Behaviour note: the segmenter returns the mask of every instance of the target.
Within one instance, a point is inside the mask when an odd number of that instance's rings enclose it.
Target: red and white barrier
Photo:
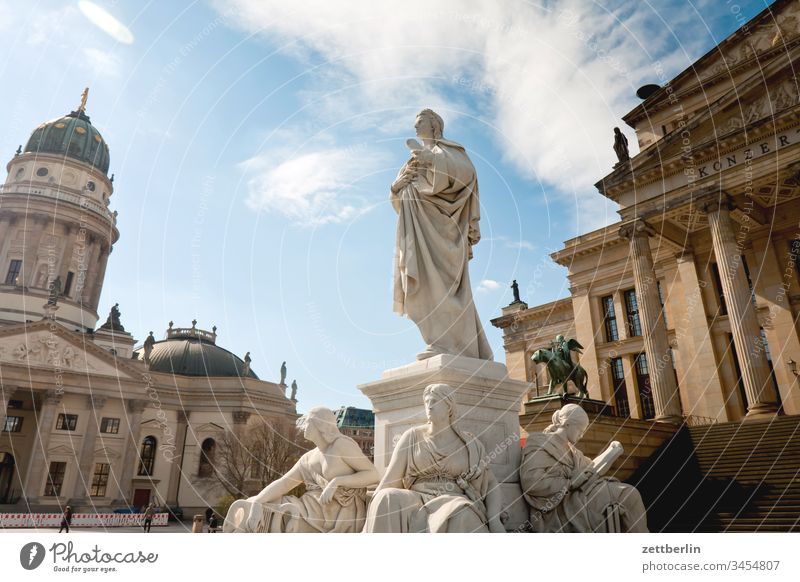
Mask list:
[[[144,515],[140,513],[136,514],[120,513],[101,513],[97,514],[75,513],[72,518],[71,527],[124,527],[141,526],[144,521]],[[0,513],[0,528],[24,528],[59,527],[63,517],[63,513]],[[158,513],[153,516],[152,526],[166,526],[168,521],[168,513]]]

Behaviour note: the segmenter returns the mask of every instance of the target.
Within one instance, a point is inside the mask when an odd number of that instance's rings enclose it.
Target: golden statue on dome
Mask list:
[[[86,105],[88,98],[89,87],[86,87],[81,94],[81,99],[80,104],[77,110],[78,113],[84,113],[85,111]]]

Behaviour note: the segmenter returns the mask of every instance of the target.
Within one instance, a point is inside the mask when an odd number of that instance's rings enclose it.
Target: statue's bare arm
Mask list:
[[[385,474],[383,478],[376,489],[376,491],[388,488],[403,488],[403,480],[407,468],[406,463],[407,455],[411,440],[411,431],[409,430],[402,435],[395,448]]]
[[[348,438],[339,438],[336,442],[337,449],[336,452],[345,463],[353,470],[352,474],[339,476],[332,479],[331,482],[336,482],[336,487],[344,487],[357,488],[368,487],[376,484],[379,479],[379,474],[375,467],[364,454],[356,442]]]

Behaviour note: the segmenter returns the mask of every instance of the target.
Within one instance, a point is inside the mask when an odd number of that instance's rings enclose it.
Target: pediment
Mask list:
[[[95,450],[94,455],[95,459],[110,459],[117,460],[123,457],[117,450],[102,447]]]
[[[732,89],[741,82],[741,78],[756,74],[773,61],[785,57],[786,53],[800,44],[800,3],[792,0],[779,0],[742,26],[711,50],[674,78],[658,92],[624,118],[639,118],[647,111],[655,111],[664,108],[672,108],[682,101],[680,96],[699,91],[706,92],[704,87],[728,83]]]
[[[193,427],[195,433],[223,432],[225,429],[224,427],[212,422],[209,422]]]
[[[58,445],[48,448],[48,455],[67,455],[74,456],[75,452],[72,447],[67,446],[62,444],[63,445]]]
[[[48,321],[41,321],[30,324],[23,324],[5,327],[0,332],[0,364],[11,364],[29,367],[84,374],[101,375],[130,379],[138,377],[128,362],[117,358],[82,335],[67,329],[59,324]]]

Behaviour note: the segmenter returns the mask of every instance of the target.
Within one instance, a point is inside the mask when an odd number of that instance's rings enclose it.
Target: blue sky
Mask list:
[[[453,0],[426,2],[222,0],[181,3],[131,0],[80,2],[0,0],[0,75],[5,113],[0,119],[0,154],[8,160],[39,123],[75,109],[84,86],[91,87],[87,112],[110,145],[115,188],[110,207],[118,211],[121,236],[111,257],[101,300],[101,322],[112,304],[119,302],[124,325],[141,341],[150,329],[160,338],[171,319],[178,325],[218,326],[218,343],[241,356],[249,350],[260,378],[277,380],[283,359],[299,385],[300,410],[319,404],[370,406],[355,386],[377,379],[384,369],[409,363],[424,346],[414,324],[391,313],[391,280],[396,218],[388,202],[388,187],[407,155],[404,140],[412,135],[415,112],[431,106],[445,118],[445,136],[466,146],[478,171],[482,208],[482,237],[470,269],[476,303],[498,361],[504,361],[501,334],[488,323],[511,299],[509,281],[518,279],[524,299],[532,306],[569,295],[564,271],[547,258],[565,239],[615,221],[616,209],[591,186],[614,165],[612,128],[638,103],[634,90],[645,83],[660,83],[659,66],[670,79],[765,7],[764,1],[552,2]],[[635,154],[634,132],[624,128]]]

